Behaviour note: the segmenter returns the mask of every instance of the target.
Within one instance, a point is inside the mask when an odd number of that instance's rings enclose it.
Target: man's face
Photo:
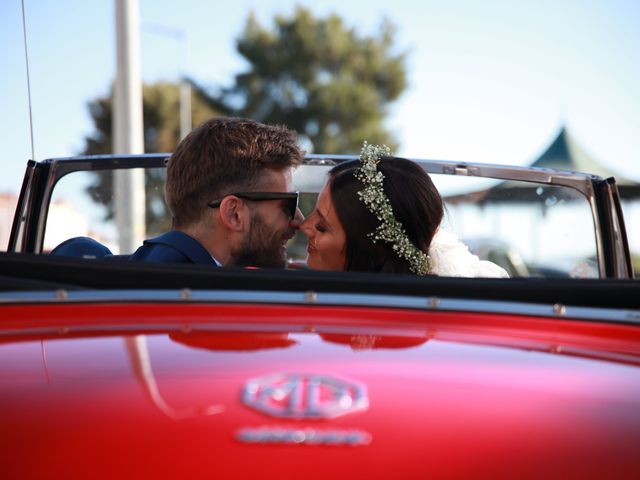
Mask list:
[[[295,235],[295,225],[302,220],[301,213],[297,212],[296,219],[292,219],[287,201],[280,199],[275,200],[253,201],[246,201],[251,211],[251,217],[250,226],[245,237],[239,247],[232,252],[235,266],[253,266],[265,268],[284,268],[286,261],[286,247],[288,240]],[[263,177],[263,182],[256,190],[268,192],[294,192],[291,169],[277,170],[267,169]]]

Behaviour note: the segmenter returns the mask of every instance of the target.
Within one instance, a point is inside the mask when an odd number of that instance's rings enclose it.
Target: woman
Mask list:
[[[428,174],[414,162],[399,158],[391,158],[389,148],[364,144],[360,160],[341,163],[331,170],[327,182],[320,193],[314,210],[299,228],[308,236],[308,255],[307,264],[310,268],[323,270],[383,272],[463,276],[507,277],[506,272],[493,263],[481,261],[451,234],[439,231],[444,212],[443,200]]]

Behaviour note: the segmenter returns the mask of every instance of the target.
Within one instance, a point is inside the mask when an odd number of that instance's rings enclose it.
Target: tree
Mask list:
[[[406,87],[405,53],[393,53],[394,27],[384,19],[378,37],[361,36],[352,28],[345,26],[341,18],[334,14],[324,18],[315,18],[308,9],[298,7],[292,17],[276,16],[273,30],[263,29],[252,12],[248,17],[244,31],[237,43],[238,52],[250,63],[248,71],[238,74],[233,86],[208,97],[209,104],[214,108],[232,115],[246,117],[270,124],[284,124],[308,139],[314,151],[320,153],[349,153],[359,151],[364,140],[397,148],[396,141],[383,125],[389,103],[397,99]]]
[[[172,152],[180,140],[179,113],[179,85],[168,83],[157,83],[143,86],[143,101],[144,147],[146,153]],[[88,108],[96,130],[85,139],[84,154],[112,154],[112,94],[89,102]],[[156,171],[149,170],[145,172],[146,195],[146,222],[147,230],[151,235],[167,230],[171,226],[163,196],[165,172],[163,168]],[[112,172],[95,172],[93,183],[86,189],[93,200],[107,207],[106,221],[113,218],[113,183]],[[193,88],[192,93],[192,124],[197,125],[219,113],[203,100],[200,88]]]
[[[284,124],[308,140],[310,151],[321,153],[357,153],[364,140],[397,149],[396,140],[383,124],[389,104],[398,98],[406,87],[405,54],[393,52],[395,29],[388,21],[383,20],[378,36],[361,36],[334,14],[324,18],[315,18],[309,10],[298,7],[291,17],[277,16],[273,30],[263,28],[252,13],[248,17],[244,31],[237,42],[238,52],[248,61],[249,69],[237,75],[233,86],[210,93],[192,81],[192,117],[194,126],[215,115],[230,115],[250,118],[270,124]],[[177,84],[158,83],[143,87],[144,144],[146,152],[172,152],[179,141],[179,96]],[[84,154],[111,154],[112,104],[109,96],[91,101],[88,106],[96,130],[85,139]],[[169,228],[163,193],[164,171],[146,172],[147,192],[147,230],[151,235]],[[94,183],[87,188],[93,200],[107,206],[107,219],[113,218],[111,174],[96,173]]]

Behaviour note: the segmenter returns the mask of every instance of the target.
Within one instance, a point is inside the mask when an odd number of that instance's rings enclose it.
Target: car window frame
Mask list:
[[[618,190],[614,178],[604,178],[592,174],[534,167],[525,167],[442,160],[408,158],[418,164],[429,174],[486,178],[527,182],[567,187],[577,191],[584,196],[589,204],[593,218],[597,261],[601,278],[633,278],[631,259]],[[74,172],[142,168],[165,168],[171,154],[162,153],[134,155],[106,155],[53,158],[38,162],[28,161],[9,240],[8,252],[42,253],[48,211],[53,191],[57,183],[65,176]],[[357,159],[356,155],[340,155],[310,154],[305,157],[303,165],[331,166],[346,161]]]

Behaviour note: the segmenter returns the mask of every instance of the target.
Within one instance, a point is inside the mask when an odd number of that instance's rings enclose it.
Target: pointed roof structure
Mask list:
[[[598,162],[592,157],[571,137],[564,125],[560,130],[557,136],[546,150],[531,166],[545,168],[551,168],[589,173],[598,175],[604,178],[615,177],[618,186],[635,186],[640,188],[639,184],[620,175],[613,172]]]
[[[572,138],[567,129],[563,126],[556,137],[549,146],[530,166],[542,168],[551,168],[561,170],[587,173],[597,175],[605,178],[614,177],[622,200],[640,199],[640,184],[613,172],[598,162],[592,157]],[[493,202],[500,203],[507,202],[540,201],[541,199],[537,193],[537,186],[526,186],[522,182],[504,181],[491,188],[473,193],[481,202]],[[447,197],[447,201],[456,202],[456,196]]]

